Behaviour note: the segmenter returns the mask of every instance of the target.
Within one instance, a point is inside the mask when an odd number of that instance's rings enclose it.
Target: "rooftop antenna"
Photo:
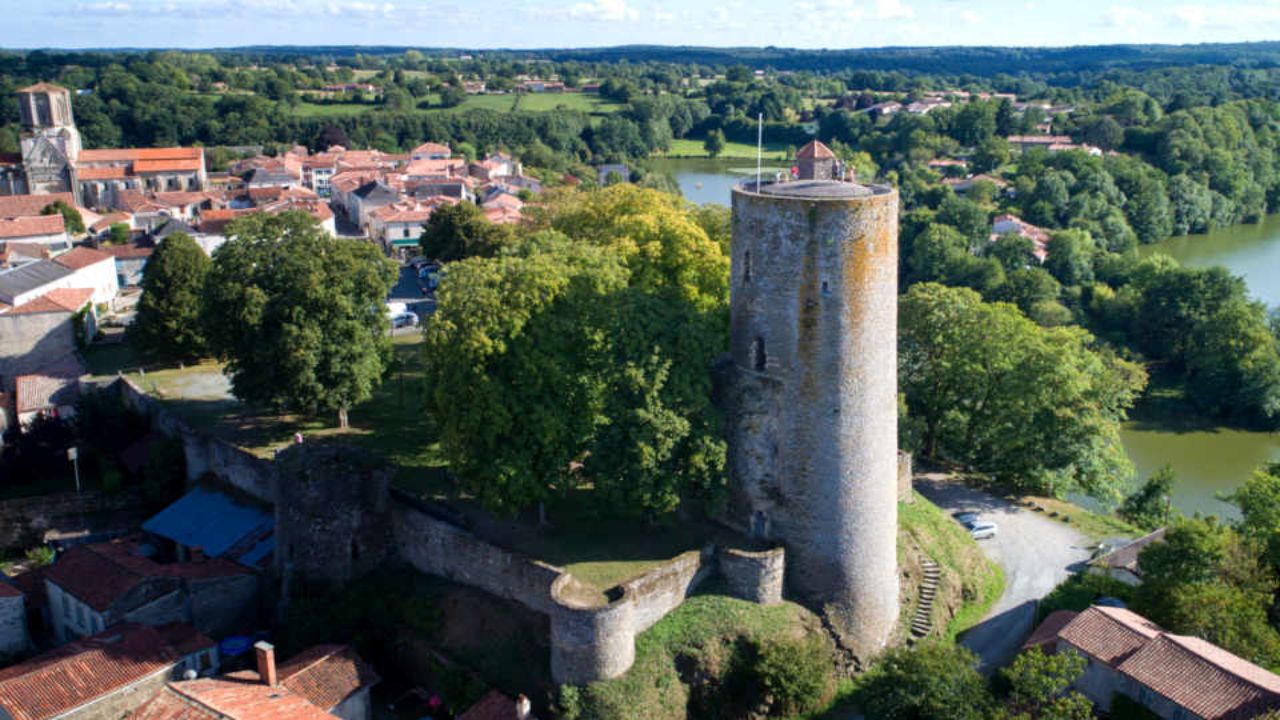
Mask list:
[[[763,131],[763,113],[758,113],[758,130],[757,153],[757,166],[755,192],[760,193],[761,177],[762,147]]]

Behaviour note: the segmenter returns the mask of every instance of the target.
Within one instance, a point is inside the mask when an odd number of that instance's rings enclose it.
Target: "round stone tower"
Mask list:
[[[889,188],[817,179],[778,183],[744,183],[732,193],[731,353],[734,367],[729,430],[729,459],[734,491],[730,512],[757,537],[780,542],[787,548],[786,579],[790,590],[822,610],[840,643],[862,661],[879,652],[899,616],[896,558],[897,511],[897,192]]]

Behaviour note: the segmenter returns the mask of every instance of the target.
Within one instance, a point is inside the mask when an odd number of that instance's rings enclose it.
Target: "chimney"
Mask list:
[[[258,673],[264,684],[273,687],[277,686],[277,674],[275,662],[273,645],[264,641],[260,641],[254,644]]]
[[[519,694],[515,702],[516,716],[517,720],[531,720],[531,703],[528,697],[523,694]]]

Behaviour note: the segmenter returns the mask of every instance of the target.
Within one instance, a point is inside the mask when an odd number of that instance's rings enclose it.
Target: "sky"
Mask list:
[[[431,47],[506,48],[593,47],[638,43],[644,44],[824,48],[955,45],[1055,46],[1124,43],[1184,43],[1280,40],[1280,0],[1205,1],[989,0],[565,0],[0,0],[0,48],[162,47],[198,48],[249,45],[385,45]]]

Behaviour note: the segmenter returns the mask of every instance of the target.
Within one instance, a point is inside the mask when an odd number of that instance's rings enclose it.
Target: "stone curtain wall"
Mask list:
[[[0,501],[0,550],[19,551],[41,544],[47,530],[62,527],[79,527],[81,513],[87,516],[135,517],[140,520],[145,514],[145,502],[139,490],[122,490],[111,493],[92,491],[78,495],[74,492],[69,492]]]
[[[118,393],[126,406],[149,417],[153,428],[183,442],[186,460],[188,483],[193,482],[210,473],[237,488],[265,502],[275,502],[275,494],[271,483],[272,463],[232,444],[204,432],[193,429],[182,419],[164,407],[161,402],[149,396],[127,377],[121,377],[111,382],[110,387]]]
[[[6,661],[24,653],[29,649],[29,643],[24,596],[20,595],[8,596],[0,597],[0,662]]]
[[[759,604],[772,605],[782,602],[785,562],[784,552],[782,548],[775,548],[770,550],[759,552],[751,552],[734,549],[726,549],[719,556],[720,570],[726,581],[733,596]]]
[[[717,554],[712,548],[684,553],[652,571],[621,585],[608,604],[589,605],[576,602],[568,590],[574,579],[559,568],[492,545],[446,519],[430,506],[392,487],[391,523],[400,556],[421,572],[443,577],[519,603],[551,617],[551,665],[554,682],[580,684],[622,675],[633,664],[635,637],[680,605],[698,585],[717,570]],[[760,602],[759,597],[780,601],[784,551],[780,548],[762,553],[746,553],[731,569],[733,594],[741,599]],[[758,588],[750,578],[757,577],[766,585]],[[725,569],[723,553],[718,567]]]

